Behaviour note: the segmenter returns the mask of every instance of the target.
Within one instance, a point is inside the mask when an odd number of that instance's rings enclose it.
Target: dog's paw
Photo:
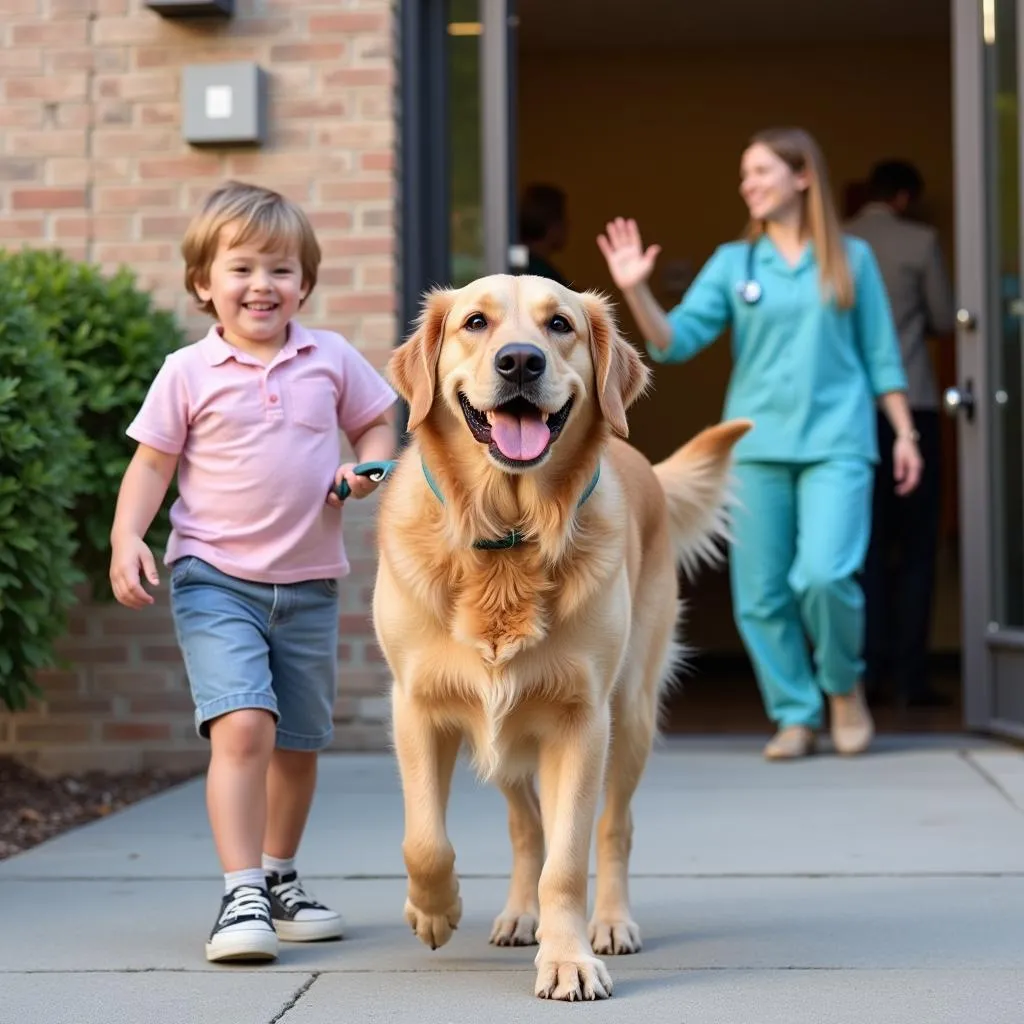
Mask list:
[[[587,1001],[609,998],[612,994],[612,980],[602,960],[587,954],[581,954],[575,957],[547,958],[538,953],[536,961],[538,970],[535,993],[540,998],[568,1001]]]
[[[490,943],[499,946],[529,946],[537,944],[537,915],[528,911],[519,912],[513,909],[506,908],[503,912],[496,917],[489,939]]]
[[[593,952],[602,955],[625,955],[639,952],[642,948],[642,944],[639,925],[628,917],[613,920],[595,917],[589,922],[588,933]]]
[[[423,943],[435,950],[447,943],[458,926],[462,913],[462,898],[456,894],[452,903],[444,913],[436,914],[426,913],[415,905],[411,899],[407,899],[405,906],[405,917],[412,930]]]

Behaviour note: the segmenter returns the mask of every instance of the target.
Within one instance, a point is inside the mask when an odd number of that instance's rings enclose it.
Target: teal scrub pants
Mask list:
[[[858,578],[869,544],[874,466],[864,458],[851,457],[806,464],[754,462],[736,464],[738,506],[735,515],[729,563],[735,620],[754,668],[767,713],[779,728],[796,725],[820,728],[823,716],[823,693],[845,695],[859,682],[863,671],[864,597]],[[813,668],[807,641],[813,648]]]

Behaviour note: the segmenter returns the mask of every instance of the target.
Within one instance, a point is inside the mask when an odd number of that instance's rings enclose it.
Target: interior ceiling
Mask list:
[[[867,39],[941,38],[950,36],[951,0],[710,0],[517,0],[519,23],[519,47],[524,51],[680,48],[736,44],[860,41]]]

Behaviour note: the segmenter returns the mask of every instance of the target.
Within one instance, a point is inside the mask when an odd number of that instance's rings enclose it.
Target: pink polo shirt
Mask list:
[[[342,537],[342,512],[325,504],[342,456],[339,428],[351,436],[395,403],[395,393],[362,355],[338,333],[308,330],[292,320],[288,340],[268,366],[226,343],[215,326],[203,339],[168,355],[127,435],[165,453],[178,455],[178,497],[170,511],[172,531],[165,557],[167,565],[186,555],[198,556],[229,575],[254,582],[285,583],[344,576],[349,570]]]

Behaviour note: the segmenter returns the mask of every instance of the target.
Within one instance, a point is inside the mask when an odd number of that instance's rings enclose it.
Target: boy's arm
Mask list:
[[[350,439],[358,462],[385,461],[392,459],[396,445],[394,404],[389,409],[373,419],[360,431]]]
[[[145,444],[140,443],[122,479],[111,534],[112,552],[110,574],[111,583],[117,601],[129,607],[138,608],[153,602],[152,596],[143,589],[140,579],[140,566],[150,584],[158,585],[159,578],[154,558],[143,538],[163,501],[178,463],[178,456],[160,451]]]

